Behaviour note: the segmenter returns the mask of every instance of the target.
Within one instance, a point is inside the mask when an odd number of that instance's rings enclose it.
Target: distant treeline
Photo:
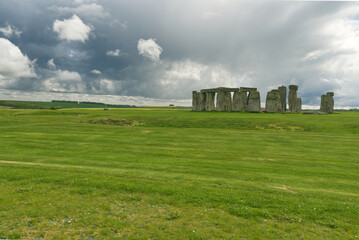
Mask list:
[[[72,101],[60,100],[51,100],[51,102],[62,103],[74,103],[78,104],[80,102],[76,101]]]
[[[125,105],[111,104],[107,104],[99,102],[83,101],[75,101],[57,100],[53,100],[50,102],[61,103],[69,103],[82,104],[86,104],[99,105],[105,107],[122,108],[136,108],[136,106],[134,105]]]
[[[12,101],[0,100],[0,106],[3,106],[18,109],[46,109],[47,107],[37,105],[29,103],[19,102]]]

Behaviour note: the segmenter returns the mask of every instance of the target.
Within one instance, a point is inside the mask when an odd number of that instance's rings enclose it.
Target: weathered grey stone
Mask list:
[[[216,109],[218,111],[231,111],[232,104],[231,97],[231,93],[229,92],[218,92],[217,96]]]
[[[198,93],[199,95],[198,110],[199,111],[205,111],[206,109],[206,93]]]
[[[215,99],[215,93],[213,92],[209,92],[207,93],[206,94],[206,111],[214,111],[215,109],[214,101]]]
[[[217,93],[216,106],[216,110],[219,111],[224,111],[225,94],[225,92],[219,92]]]
[[[244,87],[240,87],[239,90],[240,91],[248,92],[257,91],[257,88]]]
[[[333,113],[334,111],[334,100],[333,95],[334,97],[334,92],[329,92],[327,93],[328,99],[328,103],[327,110],[328,108],[328,113]]]
[[[290,89],[288,97],[289,111],[292,112],[296,112],[297,95],[297,91],[298,87],[297,85],[289,85],[289,89]]]
[[[250,112],[260,112],[261,108],[260,103],[260,93],[257,91],[251,91],[248,96],[248,104],[247,111]]]
[[[281,104],[282,108],[282,112],[285,112],[286,110],[286,104],[287,106],[286,102],[287,88],[284,86],[282,86],[278,88],[279,91]]]
[[[239,91],[239,88],[230,88],[221,87],[217,88],[207,89],[203,89],[199,92],[203,93],[212,92],[216,93],[223,92],[232,92]]]
[[[272,90],[267,93],[266,104],[266,112],[270,112],[273,113],[278,112],[282,112],[282,108],[279,90]]]
[[[198,111],[198,108],[199,96],[197,91],[192,91],[192,111]]]
[[[327,95],[322,95],[321,98],[321,103],[320,110],[321,112],[332,113],[334,112],[334,98],[333,100],[334,93],[332,92],[328,92]]]
[[[302,110],[302,103],[301,98],[297,98],[296,105],[296,112],[301,112]]]
[[[322,95],[321,97],[321,101],[320,112],[324,112],[328,113],[328,96],[326,95]]]
[[[247,104],[247,93],[245,92],[234,92],[233,96],[232,107],[232,111],[245,111]]]
[[[225,111],[232,111],[232,99],[231,92],[225,92],[225,105],[224,107]]]

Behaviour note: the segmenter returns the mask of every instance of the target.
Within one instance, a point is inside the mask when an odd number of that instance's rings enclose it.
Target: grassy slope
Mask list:
[[[359,147],[359,113],[345,113],[322,116],[310,115],[227,113],[198,113],[181,110],[120,109],[107,112],[101,109],[31,110],[0,109],[0,238],[67,238],[94,237],[99,239],[118,238],[140,239],[153,237],[164,238],[184,238],[201,239],[205,238],[294,239],[355,239],[359,230]],[[139,121],[141,125],[126,127],[80,123],[87,120],[107,117]]]

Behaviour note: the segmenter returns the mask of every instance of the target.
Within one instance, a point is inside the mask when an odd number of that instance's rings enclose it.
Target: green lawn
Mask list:
[[[0,108],[0,238],[17,239],[245,239],[359,239],[359,112],[348,112],[328,115],[224,113],[192,112],[188,110],[148,109],[114,109],[108,112],[100,109],[23,110]]]

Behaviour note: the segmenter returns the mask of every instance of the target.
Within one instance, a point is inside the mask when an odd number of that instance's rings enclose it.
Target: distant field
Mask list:
[[[99,103],[73,102],[67,101],[69,102],[63,101],[48,102],[34,101],[22,101],[4,100],[0,100],[0,106],[6,106],[19,109],[48,109],[52,108],[56,109],[63,108],[103,108],[107,106],[107,107],[112,108],[122,108],[120,107],[126,108],[133,107],[135,106],[123,105],[113,105],[109,104],[107,105],[103,103]]]
[[[49,102],[33,101],[25,101],[5,100],[0,100],[0,108],[7,107],[19,109],[50,109],[73,108],[106,108],[104,107],[113,108],[147,108],[170,109],[191,109],[191,107],[171,106],[147,106],[121,105],[112,104],[98,103],[80,102],[62,101],[53,101]]]
[[[348,112],[328,115],[192,112],[188,110],[166,109],[113,109],[109,111],[98,109],[67,109],[53,110],[0,108],[0,239],[166,239],[359,239],[359,112]]]

